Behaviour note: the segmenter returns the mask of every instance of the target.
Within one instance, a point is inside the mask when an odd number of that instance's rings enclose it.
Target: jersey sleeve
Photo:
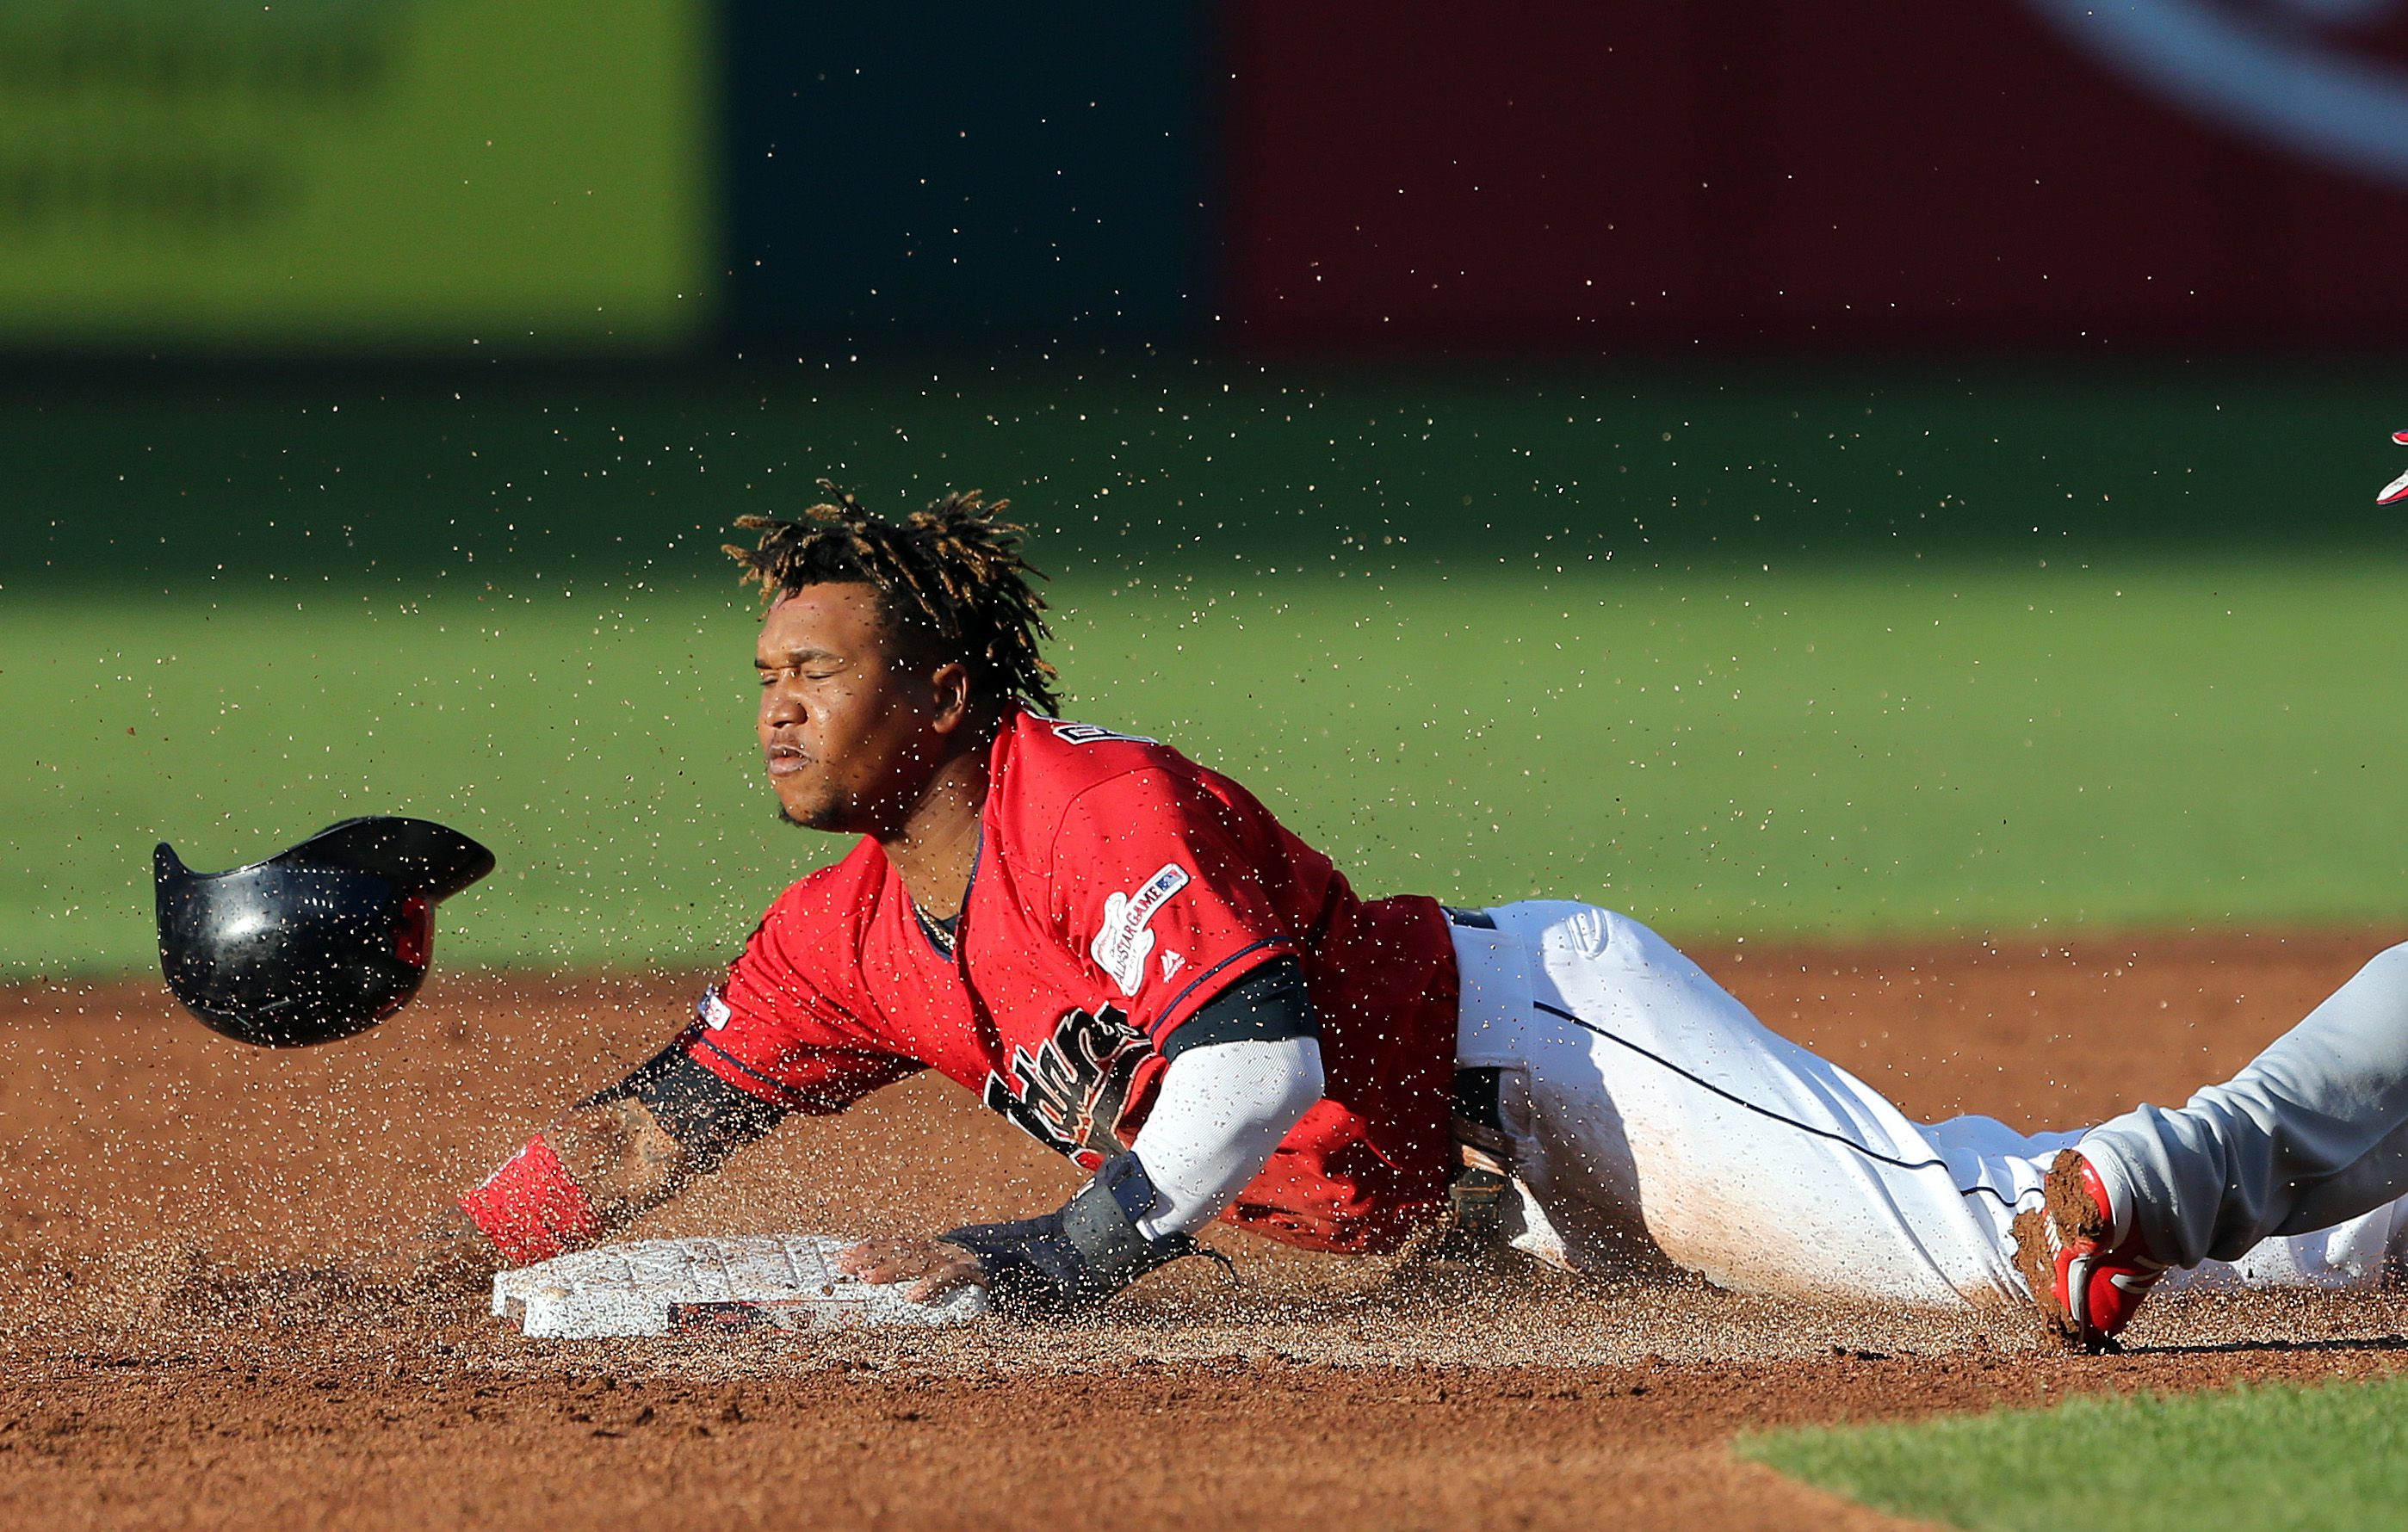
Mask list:
[[[1163,769],[1146,769],[1113,778],[1081,794],[1068,808],[1050,855],[1054,921],[1073,954],[1134,1025],[1159,1048],[1205,1004],[1266,965],[1297,953],[1297,943],[1269,894],[1266,873],[1283,854],[1269,817],[1225,801],[1197,780]]]
[[[695,1062],[739,1090],[787,1111],[824,1116],[840,1111],[863,1096],[924,1068],[920,1061],[882,1046],[867,1026],[834,1000],[795,952],[824,950],[825,944],[810,942],[784,918],[781,901],[754,932],[721,983],[707,990],[699,1004],[687,1052]]]

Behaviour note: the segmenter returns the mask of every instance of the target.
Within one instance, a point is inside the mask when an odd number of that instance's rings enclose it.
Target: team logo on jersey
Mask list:
[[[722,997],[717,986],[711,986],[705,991],[696,1007],[696,1018],[707,1029],[722,1030],[732,1017],[732,1009]]]
[[[1154,1051],[1117,1008],[1104,1007],[1094,1012],[1073,1009],[1058,1021],[1053,1036],[1032,1050],[1015,1046],[1006,1073],[991,1070],[984,1082],[983,1104],[1006,1116],[1039,1141],[1092,1170],[1123,1148],[1115,1132],[1130,1081],[1139,1065]]]
[[[1148,928],[1156,912],[1190,881],[1188,871],[1175,862],[1163,866],[1132,892],[1115,892],[1108,897],[1099,928],[1090,947],[1091,956],[1126,995],[1135,996],[1144,979],[1146,962],[1157,939]]]
[[[1054,722],[1052,726],[1052,733],[1064,742],[1074,745],[1085,745],[1107,741],[1118,741],[1152,744],[1159,742],[1151,737],[1119,732],[1095,725],[1068,722]]]

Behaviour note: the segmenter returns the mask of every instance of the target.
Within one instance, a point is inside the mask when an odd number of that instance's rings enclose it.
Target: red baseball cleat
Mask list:
[[[2408,499],[2408,474],[2403,474],[2392,481],[2378,493],[2377,505],[2388,506]],[[2392,439],[2399,444],[2408,447],[2408,430],[2400,430],[2392,433]]]
[[[2012,1224],[2017,1266],[2049,1330],[2067,1344],[2092,1353],[2120,1351],[2115,1338],[2168,1267],[2146,1255],[2128,1216],[2119,1227],[2103,1184],[2087,1160],[2070,1149],[2059,1153],[2043,1182],[2043,1204],[2018,1214]]]

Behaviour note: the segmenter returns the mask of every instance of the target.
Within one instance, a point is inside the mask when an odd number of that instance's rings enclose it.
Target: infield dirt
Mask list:
[[[0,1525],[79,1526],[584,1527],[1314,1525],[1321,1532],[1418,1526],[1864,1526],[1885,1522],[1730,1457],[1727,1439],[1746,1427],[2039,1403],[2068,1393],[2391,1373],[2408,1363],[2408,1303],[2391,1295],[2169,1298],[2144,1310],[2125,1357],[2071,1358],[2042,1349],[2037,1328],[1781,1304],[1689,1286],[1596,1287],[1544,1274],[1469,1292],[1440,1292],[1376,1263],[1305,1257],[1228,1235],[1241,1286],[1191,1261],[1150,1280],[1093,1322],[900,1336],[543,1343],[504,1335],[478,1304],[405,1306],[380,1291],[434,1210],[569,1098],[657,1045],[692,1004],[687,980],[439,978],[415,1007],[362,1040],[308,1052],[260,1053],[206,1034],[151,985],[30,985],[0,995]],[[2080,1125],[2142,1099],[2168,1101],[2231,1070],[2398,934],[2366,931],[1811,949],[1733,944],[1698,955],[1770,1024],[1870,1080],[1915,1116],[1986,1111],[2023,1127]],[[834,1122],[796,1123],[638,1233],[926,1230],[1054,1206],[1071,1173],[942,1080],[920,1079]]]

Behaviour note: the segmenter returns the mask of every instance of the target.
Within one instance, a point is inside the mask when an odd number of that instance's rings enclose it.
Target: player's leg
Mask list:
[[[1970,1117],[1927,1126],[1910,1122],[1863,1081],[1766,1029],[1697,966],[1636,922],[1585,905],[1528,903],[1490,911],[1498,930],[1456,933],[1465,985],[1461,1060],[1508,1070],[1499,1097],[1531,1205],[1515,1243],[1578,1269],[1620,1273],[1669,1261],[1732,1287],[1831,1297],[1881,1296],[1934,1303],[2022,1301],[2038,1285],[2017,1272],[2011,1222],[2017,1208],[2036,1213],[2049,1163],[2081,1134],[2022,1135],[1991,1119]],[[2393,1199],[2353,1189],[2346,1201],[2311,1186],[2296,1201],[2292,1224],[2243,1244],[2234,1266],[2201,1272],[2214,1284],[2361,1286],[2379,1281],[2395,1246],[2408,1242],[2408,1217]],[[2408,977],[2379,963],[2233,1084],[2245,1098],[2265,1094],[2264,1079],[2298,1076],[2298,1056],[2332,1057],[2331,1032],[2403,1038],[2408,1026],[2385,1012]],[[2329,1225],[2317,1234],[2297,1210],[2311,1205]]]
[[[1727,1287],[1834,1299],[1878,1297],[1937,1306],[2023,1300],[2003,1238],[2014,1201],[2035,1195],[2042,1167],[2028,1157],[1962,1143],[1945,1151],[1862,1081],[1769,1031],[1691,962],[1637,923],[1592,907],[1551,902],[1490,910],[1497,931],[1457,931],[1465,994],[1459,1055],[1465,1064],[1504,1068],[1499,1101],[1535,1216],[1520,1242],[1581,1269],[1627,1270],[1666,1259]]]
[[[2408,1234],[2408,1201],[2397,1199],[2337,1224],[2311,1232],[2270,1238],[2231,1263],[2209,1260],[2193,1268],[2171,1270],[2159,1291],[2188,1289],[2213,1291],[2231,1289],[2307,1288],[2330,1291],[2369,1290],[2383,1286],[2399,1269]]]
[[[2380,954],[2229,1081],[2202,1089],[2178,1110],[2144,1106],[2089,1132],[2077,1146],[2107,1195],[2109,1220],[2136,1239],[2151,1259],[2176,1267],[2244,1257],[2266,1238],[2327,1229],[2389,1203],[2408,1190],[2408,944]]]
[[[2408,1196],[2392,1200],[2332,1226],[2310,1232],[2269,1238],[2232,1262],[2207,1260],[2192,1270],[2170,1272],[2160,1290],[2303,1287],[2324,1290],[2363,1289],[2380,1286],[2408,1243]],[[2036,1207],[2046,1171],[2061,1152],[2075,1147],[2084,1138],[2083,1130],[2021,1134],[1994,1119],[1971,1115],[1927,1125],[1924,1130],[1933,1146],[1956,1169],[1961,1185],[1983,1180],[2007,1193],[2023,1208]],[[2002,1219],[1994,1225],[2003,1247],[2013,1245],[2012,1224]]]
[[[2385,1210],[2408,1184],[2408,946],[2380,954],[2229,1081],[2203,1089],[2177,1111],[2146,1105],[2094,1129],[2049,1169],[2043,1208],[2017,1228],[2018,1261],[2045,1321],[2073,1345],[2106,1350],[2166,1267],[2194,1267],[2204,1260],[2238,1260],[2246,1270],[2286,1259],[2262,1247],[2266,1240],[2301,1240],[2327,1230],[2324,1248],[2347,1263],[2365,1242],[2344,1226]]]
[[[2043,1184],[2043,1207],[2022,1217],[2016,1231],[2017,1261],[2045,1322],[2071,1344],[2106,1350],[2163,1272],[2218,1258],[2279,1272],[2323,1230],[2327,1260],[2362,1265],[2358,1249],[2376,1242],[2373,1228],[2351,1231],[2350,1223],[2381,1217],[2408,1186],[2408,945],[2383,952],[2229,1081],[2200,1091],[2179,1110],[2144,1106],[2087,1134],[2054,1163]]]

